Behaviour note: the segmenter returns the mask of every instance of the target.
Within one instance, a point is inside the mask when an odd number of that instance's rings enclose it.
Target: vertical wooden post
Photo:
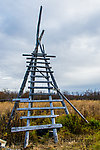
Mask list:
[[[59,142],[58,141],[57,129],[53,129],[53,134],[55,143]],[[48,84],[48,93],[50,93],[50,91],[49,86],[50,88],[50,83],[46,83]],[[52,120],[52,124],[55,124],[55,118],[51,118]],[[51,101],[50,103],[50,107],[53,107],[53,103]],[[54,110],[51,110],[51,115],[54,115]],[[49,96],[49,100],[52,100],[52,96]],[[47,78],[47,81],[49,81],[49,78]],[[48,77],[48,73],[46,73],[47,75]],[[46,63],[45,65],[47,66]],[[46,70],[47,72],[47,67]]]
[[[29,139],[29,131],[26,131],[25,136],[24,147],[25,149],[28,145]],[[27,125],[25,126],[30,126],[30,119],[27,119]],[[31,113],[28,109],[28,113],[27,116],[29,117]],[[28,108],[31,108],[31,103],[29,103],[28,106]],[[29,96],[29,100],[32,100],[32,96]],[[32,93],[32,89],[30,88],[30,95]],[[33,87],[32,86],[32,82],[30,82],[30,87]],[[32,78],[30,76],[30,81],[32,81]],[[31,74],[32,76],[32,71]]]

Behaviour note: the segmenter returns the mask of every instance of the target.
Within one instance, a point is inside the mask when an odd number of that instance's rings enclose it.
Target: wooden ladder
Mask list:
[[[47,62],[50,60],[50,57],[54,57],[55,56],[50,56],[46,54],[44,50],[40,53],[34,53],[30,55],[31,54],[24,54],[24,56],[27,56],[27,59],[31,60],[26,63],[28,63],[27,67],[31,69],[28,70],[30,76],[30,80],[28,81],[29,85],[29,98],[25,99],[21,98],[13,99],[13,101],[20,103],[28,103],[28,107],[26,108],[17,108],[17,111],[27,111],[27,116],[21,116],[20,119],[27,119],[27,123],[26,126],[22,127],[13,127],[11,128],[11,132],[17,132],[24,131],[26,132],[25,137],[24,147],[27,147],[29,139],[29,132],[30,130],[49,129],[53,129],[53,134],[55,143],[58,142],[57,129],[58,128],[62,127],[62,124],[56,124],[55,122],[55,118],[60,115],[55,115],[54,112],[54,110],[59,109],[64,109],[67,113],[68,115],[68,111],[63,99],[60,95],[60,99],[54,99],[53,100],[52,95],[56,95],[51,91],[54,91],[54,86],[53,88],[52,84],[55,84],[55,80],[53,76],[53,71],[50,69],[53,67],[50,67],[50,62]],[[30,126],[30,120],[32,119],[36,119],[38,118],[51,118],[51,124],[44,125]],[[35,110],[49,110],[51,113],[51,115],[46,115],[32,116],[32,111],[34,111]],[[41,103],[49,103],[49,107],[32,107],[34,106],[33,103]],[[35,100],[35,96],[39,96],[40,95],[47,95],[45,96],[49,98],[47,99],[42,100],[36,99]],[[53,106],[53,102],[57,102],[55,103],[61,102],[62,106],[63,107],[55,107]],[[42,90],[42,93],[38,93],[37,90]],[[47,58],[48,56],[49,58]]]
[[[80,115],[82,119],[86,121],[88,124],[88,122],[84,117],[73,105],[60,91],[58,87],[55,79],[53,73],[52,68],[50,65],[50,61],[49,63],[50,58],[54,58],[55,56],[45,54],[44,45],[41,45],[41,40],[44,33],[44,29],[39,36],[41,18],[42,10],[42,5],[40,8],[39,18],[37,27],[36,40],[36,45],[34,51],[30,54],[23,54],[23,56],[27,56],[27,62],[26,60],[27,65],[27,69],[22,83],[17,97],[17,98],[12,100],[15,101],[15,102],[11,115],[8,122],[7,126],[9,126],[11,121],[12,120],[16,110],[19,111],[27,111],[27,116],[21,116],[20,119],[26,119],[27,121],[26,126],[20,127],[13,127],[11,128],[11,132],[17,132],[24,131],[26,132],[25,137],[24,148],[26,148],[28,144],[29,140],[29,131],[33,130],[46,129],[53,129],[53,134],[55,143],[56,142],[58,142],[57,129],[58,128],[62,127],[62,124],[56,124],[55,119],[55,118],[59,116],[60,115],[55,115],[55,110],[60,109],[64,109],[66,114],[68,115],[69,113],[64,101],[65,100],[69,103],[72,108]],[[43,125],[39,125],[31,126],[30,123],[31,119],[38,119],[41,118],[51,118],[51,124]],[[22,95],[26,85],[27,81],[30,76],[29,82],[28,80],[29,86],[29,97],[24,99],[25,98],[21,98]],[[34,116],[32,112],[38,110],[36,111],[40,110],[44,111],[45,110],[50,111],[50,112],[49,116],[48,114],[42,115],[44,114],[36,115]],[[33,103],[40,103],[40,102],[44,103],[49,103],[49,106],[47,107],[34,107]],[[28,107],[26,108],[19,108],[19,103],[28,103]],[[55,91],[56,91],[56,95],[60,96],[59,97],[59,99],[53,99],[53,96]],[[62,106],[60,106],[54,107],[53,103],[56,102],[57,105],[59,101],[60,102]],[[46,96],[47,99],[42,99],[44,100],[39,99],[40,94],[42,96]],[[42,94],[41,92],[38,92],[38,90],[42,90]],[[39,51],[40,49],[40,53]]]

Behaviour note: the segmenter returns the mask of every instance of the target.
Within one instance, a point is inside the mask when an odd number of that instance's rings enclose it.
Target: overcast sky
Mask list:
[[[37,21],[38,17],[39,9],[42,4],[43,8],[41,27],[41,30],[45,28],[45,34],[42,41],[45,45],[46,52],[57,56],[56,59],[50,60],[54,71],[54,75],[58,84],[60,89],[64,91],[83,91],[89,89],[100,90],[100,0],[39,0],[16,0],[18,1],[10,0],[0,0],[0,90],[7,89],[18,91],[20,87],[26,68],[25,58],[21,56],[24,53],[31,53],[35,46],[35,38]]]

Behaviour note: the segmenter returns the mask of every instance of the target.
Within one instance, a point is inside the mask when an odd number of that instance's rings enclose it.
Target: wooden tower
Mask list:
[[[17,132],[24,131],[26,132],[25,137],[24,148],[27,147],[29,140],[29,131],[33,130],[46,129],[53,129],[53,134],[55,143],[56,142],[58,142],[57,129],[58,128],[62,127],[62,124],[56,124],[55,119],[55,118],[60,115],[55,115],[55,110],[58,109],[64,109],[66,114],[68,115],[69,113],[64,101],[66,100],[81,117],[87,122],[88,122],[84,117],[72,104],[60,91],[58,88],[58,86],[53,74],[52,68],[50,65],[50,58],[52,58],[56,56],[49,55],[45,52],[44,47],[45,46],[41,44],[42,37],[44,33],[44,31],[43,29],[40,35],[39,31],[40,33],[40,26],[42,10],[42,5],[40,8],[39,18],[37,28],[36,41],[36,45],[34,51],[30,54],[23,54],[23,56],[26,56],[27,62],[26,60],[27,65],[27,69],[21,86],[18,96],[15,100],[14,98],[13,101],[15,101],[15,104],[11,114],[11,116],[8,123],[8,127],[14,115],[16,110],[19,111],[27,111],[27,115],[25,116],[21,116],[20,119],[25,119],[28,121],[27,122],[26,126],[22,127],[13,127],[11,128],[11,132]],[[31,126],[30,124],[30,120],[32,119],[36,119],[38,118],[51,118],[51,124],[43,125],[39,125]],[[28,80],[29,87],[28,85],[29,91],[29,98],[21,98],[22,95],[27,82]],[[36,111],[41,110],[50,111],[50,114],[48,115],[37,115],[39,116],[33,115],[34,110]],[[47,107],[34,107],[34,103],[41,103],[49,103],[49,106]],[[19,103],[28,103],[28,107],[26,108],[19,108]],[[58,106],[54,107],[54,102],[60,102],[62,106],[60,107]],[[39,100],[39,95],[46,95],[46,99]],[[56,93],[59,97],[59,99],[54,99],[53,96]],[[43,92],[38,92],[38,90],[42,91]],[[36,97],[37,95],[37,99]]]

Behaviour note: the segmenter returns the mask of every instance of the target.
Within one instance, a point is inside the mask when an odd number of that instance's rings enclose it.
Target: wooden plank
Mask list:
[[[37,75],[32,75],[29,77],[34,78],[34,77],[41,78],[49,78],[51,76],[47,76]]]
[[[25,59],[33,59],[46,60],[50,60],[50,58],[45,58],[33,57],[28,57]]]
[[[43,56],[47,57],[51,57],[55,58],[57,56],[50,55],[39,53],[34,53],[30,54],[23,54],[23,56],[33,56],[34,55],[38,57],[45,57]]]
[[[29,101],[29,98],[14,98],[16,99],[12,99],[12,101],[21,101],[19,100],[25,101]]]
[[[27,70],[30,72],[36,72],[49,73],[53,73],[53,71],[49,71],[39,70],[33,71],[35,70]]]
[[[23,100],[19,99],[21,100],[17,99],[12,100],[15,101],[19,101],[21,103],[28,103],[41,102],[62,102],[62,99],[58,99],[57,101],[57,99],[51,100],[25,100],[21,99]]]
[[[28,116],[30,117],[26,116],[21,116],[20,119],[31,119],[44,118],[55,118],[59,116],[60,115],[47,115],[45,116]]]
[[[39,64],[50,64],[50,62],[36,62]],[[26,63],[30,63],[30,61],[26,61]],[[31,63],[36,64],[34,62]]]
[[[25,67],[33,67],[44,68],[50,68],[51,69],[53,67],[43,66],[38,66],[34,65],[30,65]]]
[[[34,89],[53,89],[53,87],[29,87],[27,88]]]
[[[49,95],[47,96],[53,95],[57,95],[54,93],[32,93],[29,95]]]
[[[33,52],[32,54],[39,57],[42,57],[48,55],[45,53],[46,54],[41,53],[37,53]]]
[[[29,81],[27,82],[36,83],[52,83],[52,81]]]
[[[15,132],[26,131],[36,130],[43,129],[48,129],[61,128],[62,126],[62,124],[49,124],[47,125],[43,125],[31,126],[17,127],[13,127],[11,128],[11,132]]]
[[[28,110],[26,111],[37,110],[50,110],[61,109],[65,109],[65,107],[35,107],[33,108],[17,108],[18,111],[25,111]]]

